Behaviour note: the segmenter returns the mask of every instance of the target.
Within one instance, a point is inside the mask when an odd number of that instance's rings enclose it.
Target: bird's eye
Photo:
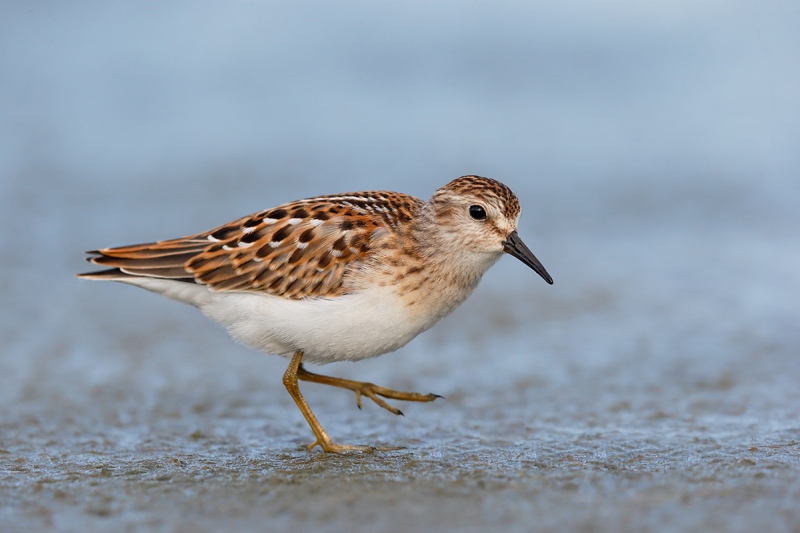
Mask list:
[[[469,209],[469,213],[472,218],[476,220],[485,220],[487,215],[485,210],[482,206],[478,205],[472,205]]]

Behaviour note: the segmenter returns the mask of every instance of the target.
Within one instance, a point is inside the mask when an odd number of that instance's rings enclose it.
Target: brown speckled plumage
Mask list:
[[[165,241],[91,251],[90,262],[115,269],[102,274],[107,276],[120,275],[145,276],[197,282],[217,291],[247,291],[262,292],[287,298],[334,297],[343,294],[343,283],[349,268],[364,261],[390,237],[390,232],[408,223],[423,204],[421,200],[405,194],[382,191],[372,191],[323,196],[293,202],[244,217],[204,233]]]

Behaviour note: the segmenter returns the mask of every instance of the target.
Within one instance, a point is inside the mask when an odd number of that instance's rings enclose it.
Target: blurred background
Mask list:
[[[626,455],[644,441],[705,458],[691,443],[708,438],[725,450],[788,444],[781,468],[798,469],[800,386],[800,3],[788,1],[558,2],[346,2],[3,2],[0,11],[0,316],[0,447],[23,464],[45,454],[106,453],[118,461],[170,447],[176,453],[209,442],[186,435],[211,434],[256,455],[300,447],[311,435],[279,381],[287,362],[238,347],[194,310],[131,287],[75,280],[85,249],[183,236],[283,202],[320,194],[369,189],[399,190],[427,199],[438,186],[462,174],[480,174],[500,179],[514,190],[524,206],[519,233],[556,280],[552,287],[508,257],[490,271],[477,291],[456,313],[397,353],[362,363],[326,366],[323,372],[447,396],[445,403],[401,406],[408,416],[398,421],[371,405],[359,414],[348,393],[308,387],[307,398],[332,436],[344,441],[382,441],[443,452],[468,442],[485,447],[517,446],[523,454],[547,441],[554,460],[577,454],[569,437],[602,430]],[[800,487],[781,488],[785,513]]]

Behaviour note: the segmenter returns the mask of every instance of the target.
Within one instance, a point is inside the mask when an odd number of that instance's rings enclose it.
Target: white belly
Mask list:
[[[401,306],[389,288],[372,290],[330,299],[290,300],[268,295],[245,293],[211,293],[211,303],[199,307],[206,315],[225,326],[234,339],[264,352],[288,356],[299,350],[304,352],[306,361],[324,363],[346,360],[358,360],[393,351],[403,346],[420,333],[433,325],[434,321],[416,319]]]
[[[299,350],[304,351],[304,361],[322,363],[369,358],[398,349],[437,322],[445,313],[413,313],[403,306],[390,287],[377,287],[332,299],[291,300],[263,294],[236,292],[212,292],[202,285],[152,278],[133,278],[124,281],[198,307],[205,315],[224,326],[235,340],[263,352],[289,357]]]

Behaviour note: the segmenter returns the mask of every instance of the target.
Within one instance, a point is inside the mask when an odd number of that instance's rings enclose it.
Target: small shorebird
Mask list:
[[[483,275],[505,252],[519,259],[552,285],[552,278],[516,233],[521,205],[512,191],[500,182],[479,176],[463,176],[438,189],[427,203],[403,193],[381,191],[355,192],[300,200],[255,213],[206,232],[171,240],[91,251],[87,260],[110,269],[78,275],[87,279],[117,281],[132,284],[194,306],[225,328],[235,340],[261,351],[292,359],[282,381],[317,437],[308,450],[318,445],[326,452],[340,453],[373,448],[335,444],[323,429],[300,393],[298,379],[354,390],[359,408],[363,395],[394,414],[403,414],[381,398],[426,402],[436,399],[437,395],[398,391],[366,383],[314,374],[304,369],[303,361],[321,364],[346,360],[355,361],[397,350],[451,312],[472,293]]]

